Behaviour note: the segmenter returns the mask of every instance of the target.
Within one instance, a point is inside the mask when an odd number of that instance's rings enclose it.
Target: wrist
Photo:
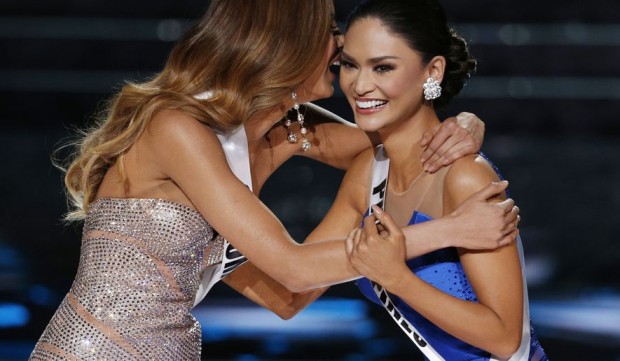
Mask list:
[[[390,277],[383,282],[379,282],[387,291],[396,295],[401,294],[403,290],[408,288],[407,285],[409,279],[414,275],[404,262],[402,265],[392,277]]]
[[[438,246],[438,249],[451,247],[456,246],[454,236],[453,238],[454,232],[456,215],[452,214],[444,216],[440,218],[436,219],[436,227],[437,229],[435,235],[436,239],[435,241]]]

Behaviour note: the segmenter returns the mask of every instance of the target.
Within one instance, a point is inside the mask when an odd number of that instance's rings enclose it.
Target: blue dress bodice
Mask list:
[[[407,261],[407,267],[421,279],[445,293],[454,297],[471,302],[478,302],[476,295],[463,269],[456,249],[452,247],[437,250],[422,256]],[[391,300],[401,313],[417,330],[428,343],[446,360],[494,360],[493,356],[488,352],[467,343],[449,334],[418,313],[397,296],[390,294]],[[549,361],[530,325],[527,292],[525,292],[524,307],[524,317],[523,334],[524,340],[516,354],[529,355],[528,360],[533,361]],[[383,307],[383,305],[374,292],[371,281],[365,277],[356,281],[358,287],[365,297]],[[408,224],[413,225],[432,220],[430,216],[415,210]],[[498,169],[484,154],[479,153],[487,160],[497,173],[500,179],[503,179]],[[517,239],[521,261],[523,268],[523,257],[520,239]],[[526,281],[524,277],[524,287],[526,287]],[[527,341],[526,336],[530,337]]]
[[[421,279],[448,294],[460,299],[477,302],[476,296],[464,272],[455,248],[444,248],[407,261],[408,268]],[[389,294],[393,302],[401,312],[417,329],[429,344],[447,360],[488,360],[491,355],[487,352],[468,344],[454,337],[442,330],[417,312],[395,295]],[[370,280],[364,278],[357,280],[357,285],[361,292],[370,300],[380,305],[381,303],[374,292]],[[410,225],[424,222],[433,218],[425,214],[415,211],[410,221]]]

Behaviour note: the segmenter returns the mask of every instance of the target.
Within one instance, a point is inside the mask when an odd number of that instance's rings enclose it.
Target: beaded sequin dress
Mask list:
[[[30,360],[65,360],[69,359],[92,360],[199,360],[201,349],[201,327],[190,313],[203,270],[221,262],[223,241],[197,211],[171,201],[156,199],[134,199],[102,198],[91,204],[84,227],[79,267],[73,285],[48,325],[31,355]]]

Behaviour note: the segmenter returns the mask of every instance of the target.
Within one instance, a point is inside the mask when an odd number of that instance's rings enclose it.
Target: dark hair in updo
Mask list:
[[[367,0],[360,3],[347,18],[346,30],[358,20],[366,18],[373,18],[378,20],[393,33],[406,41],[411,48],[420,54],[424,63],[428,63],[434,56],[444,56],[446,60],[446,67],[442,83],[442,94],[439,98],[434,100],[435,107],[439,108],[448,104],[450,100],[460,92],[470,75],[476,68],[476,61],[470,54],[465,40],[448,26],[445,12],[438,0]]]

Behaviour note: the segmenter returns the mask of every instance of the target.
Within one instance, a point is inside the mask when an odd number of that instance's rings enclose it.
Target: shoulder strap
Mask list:
[[[395,322],[429,360],[434,361],[444,361],[443,357],[425,340],[417,330],[401,313],[394,304],[388,293],[382,286],[371,280],[373,290],[384,307]],[[383,146],[378,146],[376,152],[373,166],[372,179],[372,184],[370,198],[370,205],[377,205],[384,210],[385,202],[385,196],[387,189],[387,185],[389,170],[389,160],[385,155]],[[372,214],[372,207],[369,205],[368,214]]]

